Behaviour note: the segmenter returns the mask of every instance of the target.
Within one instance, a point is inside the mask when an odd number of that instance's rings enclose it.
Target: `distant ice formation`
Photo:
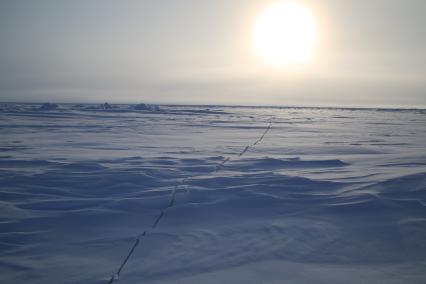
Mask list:
[[[112,109],[113,107],[107,102],[106,102],[99,107],[102,109]]]
[[[161,108],[157,105],[149,105],[142,103],[135,105],[134,108],[136,110],[144,110],[155,111],[159,111],[160,109]]]
[[[45,103],[39,107],[38,110],[43,111],[49,111],[56,110],[60,107],[56,104],[52,103]]]

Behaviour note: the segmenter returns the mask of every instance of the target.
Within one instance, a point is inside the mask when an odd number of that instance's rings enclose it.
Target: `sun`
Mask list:
[[[258,18],[254,26],[253,33],[253,46],[256,53],[258,55],[269,64],[276,66],[285,66],[294,64],[307,62],[312,57],[317,35],[317,25],[311,12],[302,5],[295,2],[278,2],[268,5]]]

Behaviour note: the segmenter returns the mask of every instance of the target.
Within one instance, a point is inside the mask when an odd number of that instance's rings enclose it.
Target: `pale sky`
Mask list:
[[[312,59],[297,66],[276,67],[268,66],[253,50],[253,34],[254,24],[265,7],[276,1],[257,0],[61,0],[0,0],[0,101],[37,102],[84,102],[205,104],[334,106],[426,107],[426,0],[298,0],[313,16],[317,25],[317,36]]]

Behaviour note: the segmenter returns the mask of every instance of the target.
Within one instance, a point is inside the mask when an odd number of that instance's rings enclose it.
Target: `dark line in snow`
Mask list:
[[[111,276],[111,278],[108,283],[109,284],[113,283],[114,281],[119,279],[119,276],[122,270],[127,263],[133,253],[138,245],[139,245],[141,238],[145,236],[146,235],[146,231],[145,230],[142,234],[138,235],[139,236],[135,239],[135,243],[134,243],[126,257],[120,266],[118,270],[115,274]]]
[[[155,229],[163,217],[165,216],[166,210],[174,206],[176,198],[176,194],[180,186],[185,185],[190,178],[191,177],[186,177],[176,184],[171,193],[170,203],[162,210],[153,223],[150,230],[146,230],[141,234],[138,235],[135,240],[133,245],[129,251],[123,262],[120,264],[119,268],[116,273],[112,275],[108,283],[108,284],[112,284],[114,281],[118,281],[122,270],[125,266],[137,247],[140,243],[142,238],[149,234],[149,232]],[[245,153],[255,146],[260,143],[271,129],[272,127],[272,118],[270,118],[269,123],[267,127],[263,133],[255,142],[251,144],[246,146],[238,155],[237,153],[237,158],[241,158]],[[220,163],[215,167],[216,168],[207,175],[215,174],[218,171],[230,161],[232,160],[232,156],[228,156]]]

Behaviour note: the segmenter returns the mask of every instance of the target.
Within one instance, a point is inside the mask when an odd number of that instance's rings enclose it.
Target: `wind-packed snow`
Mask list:
[[[106,105],[1,104],[0,109],[0,283],[108,283],[123,263],[130,250],[135,247],[114,283],[256,284],[263,283],[426,283],[426,110],[409,110],[177,106]],[[151,228],[163,211],[161,219]]]

